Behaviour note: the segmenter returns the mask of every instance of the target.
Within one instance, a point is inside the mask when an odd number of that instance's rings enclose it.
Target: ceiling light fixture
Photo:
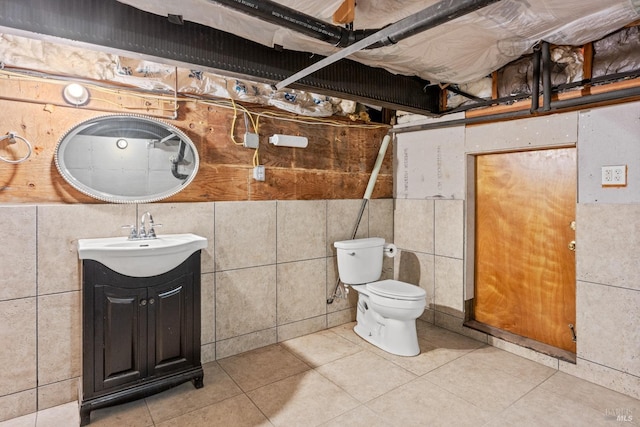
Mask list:
[[[71,105],[80,106],[84,105],[89,102],[90,95],[88,91],[85,87],[77,83],[73,83],[66,86],[63,91],[63,97],[66,102]]]

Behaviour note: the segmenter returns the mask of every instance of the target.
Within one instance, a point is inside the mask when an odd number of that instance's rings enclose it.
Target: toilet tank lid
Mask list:
[[[385,242],[384,238],[375,237],[370,238],[366,238],[349,240],[339,241],[334,242],[334,246],[339,249],[358,249],[376,247],[383,246]]]

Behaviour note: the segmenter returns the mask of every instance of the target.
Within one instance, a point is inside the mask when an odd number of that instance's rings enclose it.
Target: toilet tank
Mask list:
[[[338,271],[340,279],[343,283],[352,285],[368,283],[376,281],[380,278],[382,271],[384,248],[384,238],[373,237],[375,238],[369,238],[349,240],[333,242],[337,252],[337,257]]]

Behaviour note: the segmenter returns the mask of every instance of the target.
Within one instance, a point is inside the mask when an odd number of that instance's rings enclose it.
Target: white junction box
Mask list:
[[[602,166],[602,174],[601,183],[603,187],[623,187],[627,185],[627,165],[616,165],[612,166]]]
[[[253,172],[253,178],[257,181],[265,181],[265,168],[263,165],[259,165],[254,167]]]

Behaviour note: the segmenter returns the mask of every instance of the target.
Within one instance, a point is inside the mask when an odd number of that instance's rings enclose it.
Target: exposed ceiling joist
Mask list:
[[[196,68],[273,84],[316,62],[319,57],[307,53],[273,49],[209,27],[185,21],[182,25],[171,23],[169,19],[143,11],[115,1],[87,0],[3,0],[0,4],[0,31],[105,50],[111,52],[179,66]],[[419,78],[392,74],[380,68],[370,67],[350,60],[342,60],[300,80],[292,87],[323,94],[351,99],[367,104],[430,115],[439,113],[440,89]]]

